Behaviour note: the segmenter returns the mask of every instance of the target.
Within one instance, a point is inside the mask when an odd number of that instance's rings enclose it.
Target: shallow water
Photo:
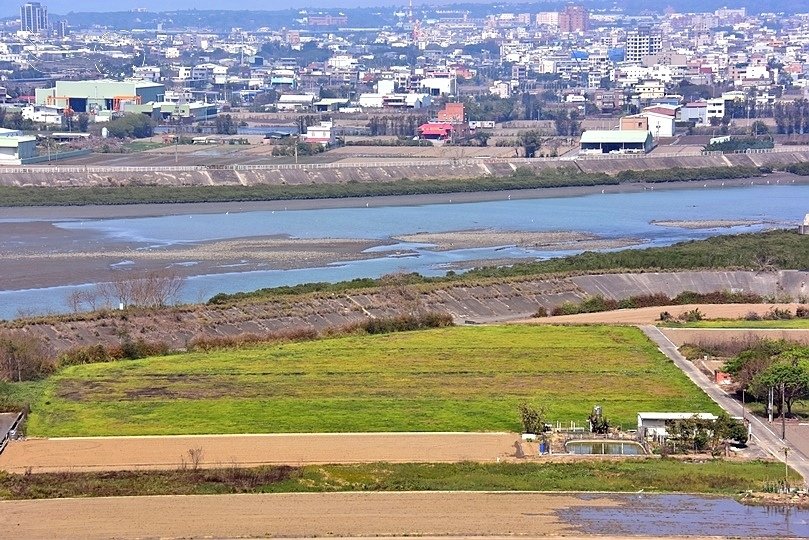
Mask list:
[[[790,537],[809,538],[809,511],[795,508],[751,506],[743,505],[730,498],[715,498],[690,495],[653,495],[641,493],[616,495],[584,494],[578,496],[585,500],[596,500],[603,498],[621,501],[618,507],[576,507],[559,512],[559,516],[566,522],[573,525],[585,534],[666,536],[675,535],[691,536],[756,537]]]
[[[646,453],[639,443],[628,441],[613,441],[605,440],[603,441],[569,441],[565,444],[565,448],[569,453],[578,454],[598,454],[621,455],[642,455]]]
[[[185,214],[169,216],[56,222],[61,228],[99,232],[110,241],[133,241],[145,246],[160,246],[225,239],[277,235],[305,238],[356,238],[387,241],[393,236],[419,232],[440,232],[479,229],[510,231],[579,231],[607,238],[631,238],[639,240],[638,246],[657,246],[718,235],[761,230],[761,225],[711,229],[692,229],[654,225],[654,220],[746,220],[767,222],[766,227],[798,223],[809,209],[809,185],[781,185],[657,191],[518,200],[509,200],[504,193],[503,200],[471,203],[451,203],[452,194],[446,195],[446,203],[424,205],[282,211],[232,212],[216,214]],[[203,301],[220,292],[234,292],[317,281],[335,281],[364,277],[375,277],[397,271],[419,272],[424,275],[443,275],[453,263],[483,259],[540,259],[566,255],[577,252],[509,247],[433,251],[426,244],[398,243],[396,248],[412,250],[414,256],[403,257],[383,248],[371,249],[377,258],[313,268],[282,270],[243,271],[237,266],[221,267],[227,273],[196,276],[187,279],[181,302]],[[55,287],[4,292],[0,281],[0,318],[14,318],[22,312],[39,313],[66,311],[65,299],[68,293],[83,286]],[[172,264],[194,265],[195,261],[178,260]]]

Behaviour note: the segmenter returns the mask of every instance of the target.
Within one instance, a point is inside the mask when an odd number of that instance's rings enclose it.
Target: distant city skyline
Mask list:
[[[52,13],[65,14],[69,12],[93,12],[124,11],[141,8],[151,11],[168,11],[194,9],[207,10],[223,9],[276,11],[291,8],[321,8],[326,9],[356,7],[391,6],[407,5],[407,0],[289,0],[282,2],[269,2],[265,0],[244,0],[236,4],[230,4],[223,6],[220,0],[177,0],[169,4],[161,0],[126,0],[118,2],[109,2],[109,0],[83,0],[79,5],[73,0],[39,0]],[[0,10],[0,17],[19,15],[19,6],[25,1],[13,2],[4,2]],[[416,0],[417,4],[437,4],[458,3],[459,0]],[[487,0],[462,0],[471,3],[479,3]],[[510,0],[516,2],[522,3],[526,0]],[[501,3],[510,3],[506,0]]]

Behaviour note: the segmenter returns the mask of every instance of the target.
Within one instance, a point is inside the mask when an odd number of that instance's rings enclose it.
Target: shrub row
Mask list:
[[[798,175],[805,176],[809,176],[809,162],[802,162],[798,163],[792,164],[786,167],[786,171]]]
[[[62,353],[57,357],[56,368],[77,365],[109,362],[121,360],[144,358],[150,356],[160,356],[169,354],[173,351],[167,343],[160,341],[153,342],[140,339],[136,340],[124,339],[119,344],[107,345],[99,343],[92,345],[72,348]]]
[[[763,315],[753,312],[748,313],[744,318],[749,321],[768,320],[789,320],[794,318],[803,319],[809,319],[809,309],[805,306],[798,306],[794,314],[787,308],[772,307],[768,312]]]
[[[763,171],[757,167],[736,166],[730,167],[674,168],[659,170],[626,170],[619,172],[615,177],[622,182],[667,182],[743,178],[759,176],[764,172],[770,172],[769,170]]]

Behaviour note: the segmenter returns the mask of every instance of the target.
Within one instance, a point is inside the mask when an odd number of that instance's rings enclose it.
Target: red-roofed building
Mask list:
[[[447,140],[451,138],[454,131],[454,125],[447,123],[427,123],[420,126],[418,129],[421,138],[429,140]]]
[[[447,103],[444,109],[437,112],[437,118],[439,122],[443,123],[460,124],[464,122],[465,118],[464,103]]]

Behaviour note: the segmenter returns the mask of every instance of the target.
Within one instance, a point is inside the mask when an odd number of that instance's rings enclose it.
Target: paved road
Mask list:
[[[738,416],[741,411],[741,404],[730,396],[715,384],[691,362],[686,359],[679,351],[675,344],[656,326],[645,325],[640,328],[680,369],[712,399],[731,415]],[[803,476],[805,482],[809,485],[809,459],[798,450],[796,446],[788,440],[784,441],[772,430],[768,424],[747,410],[746,416],[752,422],[753,430],[753,435],[760,447],[780,461],[784,460],[784,448],[789,447],[789,465]]]

